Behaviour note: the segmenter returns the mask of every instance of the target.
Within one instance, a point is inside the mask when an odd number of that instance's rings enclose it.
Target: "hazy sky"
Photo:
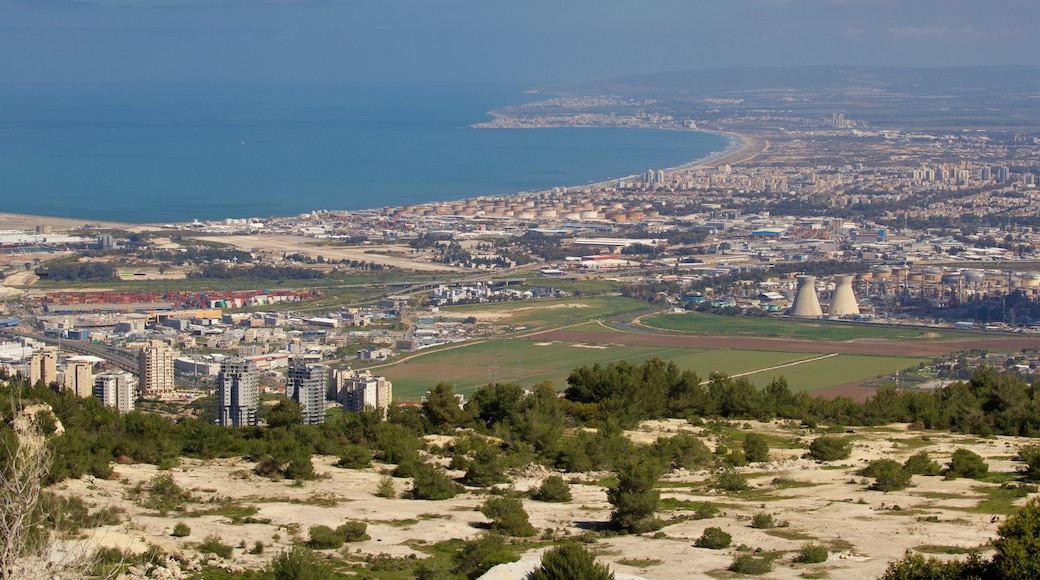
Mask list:
[[[513,80],[531,84],[589,80],[632,74],[725,66],[825,64],[933,66],[996,64],[1040,64],[1040,0],[0,0],[0,83],[37,82],[332,81],[348,80],[361,76],[382,80],[443,79],[456,81]]]

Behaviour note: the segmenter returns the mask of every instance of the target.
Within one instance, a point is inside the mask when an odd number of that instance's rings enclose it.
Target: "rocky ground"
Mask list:
[[[909,548],[932,554],[958,554],[977,548],[985,554],[1001,520],[1026,498],[1014,498],[1000,489],[1001,482],[1013,482],[1019,464],[1011,459],[1031,439],[1004,437],[983,438],[910,429],[905,425],[853,430],[853,454],[845,460],[822,464],[802,456],[816,434],[792,423],[737,423],[697,427],[678,421],[648,423],[628,435],[641,444],[682,430],[701,434],[710,448],[748,430],[769,435],[771,460],[736,469],[752,485],[748,491],[728,492],[712,489],[713,470],[668,472],[659,483],[663,502],[658,516],[671,522],[658,533],[627,536],[603,535],[590,548],[617,572],[670,580],[737,576],[725,570],[737,556],[758,550],[776,555],[773,568],[764,578],[876,578]],[[72,480],[57,486],[58,493],[77,495],[95,507],[116,506],[125,510],[122,523],[98,529],[88,541],[139,551],[153,544],[187,562],[178,568],[198,568],[207,564],[232,569],[261,568],[273,555],[307,538],[308,527],[323,524],[334,527],[348,520],[367,521],[370,539],[328,553],[336,557],[387,554],[397,557],[427,557],[424,548],[447,539],[476,537],[487,520],[476,510],[486,498],[485,490],[472,489],[448,501],[423,501],[379,498],[374,495],[386,466],[378,464],[364,471],[335,468],[336,457],[320,457],[313,460],[320,479],[300,483],[270,480],[252,474],[253,464],[243,459],[183,460],[180,466],[162,473],[152,465],[117,465],[113,480]],[[524,506],[541,537],[557,539],[603,529],[611,510],[602,481],[610,473],[564,475],[572,484],[573,501],[561,504],[524,500]],[[986,458],[991,475],[987,481],[915,476],[909,489],[887,493],[867,490],[870,480],[856,473],[872,459],[891,458],[900,461],[923,450],[943,465],[957,448],[967,448]],[[161,514],[134,497],[134,488],[160,474],[169,473],[178,486],[190,492],[193,499],[177,511]],[[708,526],[721,528],[733,536],[732,547],[718,551],[693,546]],[[552,473],[537,465],[514,472],[512,488],[526,491]],[[810,541],[828,548],[832,554],[824,564],[793,563],[797,551]],[[211,537],[234,548],[229,559],[198,554],[198,544]],[[766,529],[751,527],[753,515],[771,514],[778,527]],[[714,518],[695,519],[695,509],[708,501],[718,510]],[[173,527],[180,521],[191,527],[188,537],[173,537]],[[397,492],[406,491],[409,480],[396,479]],[[531,556],[551,543],[535,541]],[[259,542],[264,548],[262,554],[251,554]]]

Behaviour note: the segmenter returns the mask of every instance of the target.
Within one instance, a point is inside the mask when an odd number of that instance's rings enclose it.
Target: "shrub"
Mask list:
[[[988,466],[981,456],[967,449],[962,448],[955,451],[945,472],[945,479],[955,479],[959,477],[966,477],[972,479],[977,479],[985,475],[988,471]]]
[[[613,580],[615,575],[604,565],[596,562],[594,557],[582,546],[573,542],[568,542],[550,550],[543,554],[540,566],[529,576],[530,580]]]
[[[147,494],[146,507],[154,508],[163,515],[170,511],[179,511],[183,509],[183,505],[191,498],[190,494],[179,487],[169,473],[162,473],[156,475],[149,480],[145,487]]]
[[[1027,481],[1040,481],[1040,445],[1028,445],[1020,449],[1016,456],[1016,460],[1024,462],[1026,465],[1020,469],[1024,479]]]
[[[745,457],[748,462],[761,462],[768,461],[769,457],[769,446],[765,437],[759,434],[753,433],[749,433],[745,438],[742,447]]]
[[[229,545],[223,544],[217,536],[207,536],[204,542],[198,546],[198,552],[205,554],[214,554],[222,558],[230,558],[232,553],[233,548]]]
[[[912,475],[918,475],[935,476],[941,474],[941,467],[938,463],[931,459],[927,452],[922,451],[909,457],[903,464],[903,469]]]
[[[526,537],[534,535],[535,530],[529,521],[528,515],[524,509],[521,501],[515,498],[503,497],[491,497],[480,508],[481,513],[491,520],[492,529],[511,536]]]
[[[412,489],[409,495],[411,499],[424,500],[441,500],[453,498],[459,492],[459,486],[452,481],[443,471],[426,464],[420,464],[416,466]]]
[[[812,564],[825,562],[829,556],[829,551],[825,547],[810,543],[802,547],[794,559],[795,562]]]
[[[452,557],[452,571],[469,579],[478,578],[494,566],[515,561],[519,558],[509,549],[503,536],[496,533],[487,533],[475,539],[466,541]]]
[[[312,551],[302,546],[294,546],[293,548],[274,557],[265,570],[268,576],[280,580],[332,580],[337,577],[330,566],[316,557]]]
[[[190,535],[191,531],[189,526],[183,522],[178,522],[174,527],[172,533],[173,537],[186,537]]]
[[[895,461],[890,459],[879,459],[871,462],[861,473],[868,477],[872,477],[876,480],[868,489],[883,491],[894,491],[903,489],[909,485],[911,480],[912,474],[908,471],[904,469],[902,465]]]
[[[727,455],[725,459],[726,464],[733,467],[741,467],[746,466],[748,462],[742,450],[731,450]]]
[[[569,502],[572,498],[570,487],[562,477],[554,475],[545,479],[542,483],[531,495],[532,499],[545,502]]]
[[[694,513],[693,518],[695,520],[707,519],[715,516],[719,509],[713,504],[709,502],[705,502],[700,505]]]
[[[819,461],[833,461],[847,458],[851,453],[852,444],[850,440],[844,438],[828,436],[823,436],[814,440],[810,445],[810,453],[811,457]]]
[[[731,535],[727,533],[720,528],[716,527],[707,527],[695,543],[695,547],[717,550],[727,548],[731,543],[732,539]]]
[[[660,494],[654,488],[662,468],[653,459],[643,458],[634,460],[623,466],[617,472],[618,484],[608,489],[607,496],[609,501],[615,508],[611,515],[611,522],[616,529],[629,533],[641,533],[658,529],[663,524],[654,517],[658,505]]]
[[[742,491],[748,489],[747,480],[739,474],[731,470],[727,469],[716,475],[712,484],[714,488],[726,491]]]
[[[758,513],[753,516],[752,520],[751,527],[758,529],[770,529],[776,527],[776,522],[771,514],[763,513]]]
[[[372,454],[370,450],[364,446],[353,444],[346,444],[339,455],[339,460],[336,464],[337,467],[349,469],[364,469],[371,466]]]
[[[501,451],[496,447],[488,445],[478,450],[469,465],[463,480],[467,485],[479,487],[488,487],[508,480],[504,473],[504,464]]]
[[[991,565],[992,577],[1013,579],[1026,578],[1040,578],[1040,499],[1034,498],[1007,519],[998,529],[999,538],[994,542],[996,552]]]
[[[354,521],[349,521],[335,528],[336,533],[341,537],[344,542],[356,542],[370,539],[370,536],[366,533],[368,525],[364,522]]]
[[[339,533],[328,526],[324,525],[316,525],[310,527],[308,531],[309,537],[307,544],[309,548],[320,550],[325,549],[336,549],[341,547],[343,543],[343,538]]]
[[[768,573],[772,570],[772,558],[768,557],[758,557],[748,554],[744,554],[735,557],[728,570],[741,574],[745,574],[756,575]]]
[[[392,476],[384,475],[380,480],[375,494],[376,496],[388,499],[392,499],[397,498]]]

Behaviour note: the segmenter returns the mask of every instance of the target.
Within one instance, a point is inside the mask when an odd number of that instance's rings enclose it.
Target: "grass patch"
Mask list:
[[[774,528],[765,530],[764,533],[771,536],[792,541],[810,541],[818,539],[810,534],[809,534],[788,528]]]
[[[197,517],[210,515],[227,517],[233,522],[237,522],[249,517],[256,515],[258,512],[257,508],[250,506],[227,505],[219,507],[205,510],[194,510],[184,515],[191,517]]]
[[[749,335],[822,341],[844,341],[865,338],[904,340],[925,340],[932,341],[977,335],[930,329],[910,328],[863,324],[852,324],[827,321],[800,322],[784,319],[738,317],[692,312],[678,314],[668,313],[643,318],[642,323],[648,326],[690,334],[705,335]]]
[[[387,525],[393,527],[405,527],[414,525],[419,523],[419,519],[408,518],[403,519],[379,520],[368,520],[368,523]]]
[[[1000,515],[1009,515],[1017,510],[1017,504],[1032,493],[1037,493],[1037,486],[1025,484],[1004,484],[996,487],[984,486],[974,486],[973,490],[985,496],[974,508],[948,508],[952,509],[960,509],[967,512]]]

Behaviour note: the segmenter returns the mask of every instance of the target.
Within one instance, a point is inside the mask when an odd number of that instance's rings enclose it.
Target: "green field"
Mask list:
[[[694,312],[677,314],[671,313],[645,317],[640,321],[647,326],[689,334],[710,335],[750,335],[766,337],[778,337],[827,341],[843,341],[865,338],[905,340],[939,340],[968,336],[963,333],[933,329],[929,329],[820,321],[809,322],[786,319],[735,317]]]
[[[704,380],[714,371],[732,375],[815,358],[820,354],[763,351],[719,350],[661,346],[599,345],[576,346],[572,343],[545,343],[535,340],[498,339],[485,342],[431,352],[378,371],[394,383],[394,398],[404,401],[416,401],[438,381],[452,383],[458,392],[469,393],[479,386],[493,381],[518,383],[527,387],[543,380],[551,380],[559,390],[566,387],[566,378],[573,368],[583,365],[602,364],[623,360],[636,363],[655,357],[673,361],[681,368],[694,371]],[[793,390],[812,391],[874,377],[917,364],[921,359],[843,355],[838,357],[750,375],[750,380],[761,387],[778,375],[785,376]]]

